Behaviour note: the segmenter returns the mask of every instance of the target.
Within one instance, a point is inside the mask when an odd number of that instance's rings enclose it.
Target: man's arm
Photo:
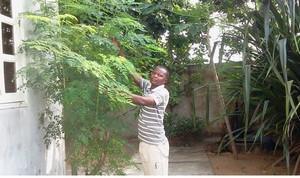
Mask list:
[[[142,96],[133,94],[131,95],[132,97],[132,101],[134,104],[146,106],[155,106],[156,103],[155,102],[154,98],[150,96]]]
[[[141,75],[140,75],[136,72],[131,72],[131,74],[133,77],[134,81],[137,86],[141,87],[142,78]]]
[[[133,68],[131,72],[130,70],[130,73],[132,76],[136,85],[140,87],[142,79],[142,77],[136,72],[134,68]],[[125,57],[125,54],[119,42],[116,38],[113,37],[112,39],[112,43],[119,49],[119,51],[118,55],[124,57]]]

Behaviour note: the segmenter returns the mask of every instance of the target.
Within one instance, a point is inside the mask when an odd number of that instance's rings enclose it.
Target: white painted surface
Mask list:
[[[65,156],[64,141],[62,140],[52,143],[47,150],[44,144],[41,124],[39,122],[39,113],[42,108],[42,102],[38,100],[36,94],[34,96],[30,94],[29,102],[27,107],[14,108],[10,109],[4,109],[0,110],[0,138],[1,142],[0,151],[0,175],[37,175],[41,174],[60,175],[65,174]]]
[[[36,113],[36,110],[31,107],[26,107],[22,108],[6,109],[0,111],[0,126],[1,124],[0,137],[1,143],[2,143],[0,151],[0,174],[8,174],[12,175],[29,174],[34,175],[42,173],[43,163],[44,146],[43,146],[41,134],[38,125],[38,121]]]
[[[61,175],[65,174],[65,156],[64,141],[60,140],[58,146],[57,142],[53,143],[47,148],[44,144],[42,129],[42,126],[39,121],[39,114],[43,108],[43,102],[37,91],[28,91],[16,102],[11,102],[9,103],[4,100],[0,104],[0,175],[43,175],[47,174],[54,175]],[[31,0],[13,0],[14,3],[19,12],[24,12],[37,7],[32,5]],[[30,25],[24,21],[21,20],[20,32],[16,35],[25,40],[29,30],[24,28],[30,27]],[[25,63],[31,59],[19,57],[20,63]],[[53,106],[59,113],[61,107],[57,106]]]

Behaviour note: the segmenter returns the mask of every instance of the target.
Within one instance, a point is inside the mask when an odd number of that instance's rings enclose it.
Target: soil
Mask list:
[[[172,138],[169,138],[170,146],[194,146],[200,144],[205,146],[205,150],[211,163],[213,169],[214,175],[287,175],[287,170],[284,161],[280,162],[274,166],[271,165],[281,157],[282,153],[279,151],[275,154],[271,151],[268,152],[260,149],[261,148],[256,148],[251,152],[242,152],[243,148],[238,148],[238,159],[234,159],[233,154],[229,151],[222,152],[217,154],[218,144],[215,139],[210,140],[210,138],[207,139],[191,137],[176,137]],[[296,175],[300,175],[300,165]],[[294,163],[291,166],[291,173],[294,168]]]
[[[244,152],[242,148],[238,146],[238,159],[234,159],[233,154],[229,151],[222,152],[218,154],[217,152],[218,148],[218,143],[213,138],[213,141],[208,139],[201,138],[190,137],[184,137],[170,138],[170,145],[177,146],[191,146],[199,144],[205,145],[205,150],[211,163],[213,169],[214,175],[287,175],[287,170],[284,161],[280,162],[274,166],[271,165],[281,157],[282,154],[279,150],[278,153],[274,153],[271,151],[265,151],[258,147],[254,149],[250,152]],[[291,171],[293,171],[294,165],[291,165]],[[300,171],[296,172],[299,176]]]
[[[286,175],[287,171],[283,163],[281,163],[273,167],[271,165],[280,157],[277,155],[268,154],[262,153],[238,153],[238,159],[234,159],[233,155],[229,152],[225,152],[218,155],[215,153],[209,152],[208,156],[211,162],[215,175]]]

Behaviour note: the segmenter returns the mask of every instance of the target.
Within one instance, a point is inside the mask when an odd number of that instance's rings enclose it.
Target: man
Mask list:
[[[151,72],[150,81],[144,79],[140,76],[136,74],[133,75],[135,83],[143,90],[143,96],[131,94],[133,104],[141,105],[138,122],[138,137],[140,142],[139,147],[139,151],[142,162],[145,175],[168,175],[168,167],[169,145],[168,141],[165,135],[164,124],[163,126],[164,113],[168,103],[169,99],[169,91],[163,86],[166,84],[169,74],[168,70],[162,66],[158,66]]]
[[[131,98],[133,103],[141,106],[138,122],[138,137],[140,141],[139,147],[139,151],[143,166],[144,174],[147,175],[168,175],[168,167],[169,147],[169,143],[165,135],[164,124],[163,126],[164,113],[168,103],[169,99],[169,94],[168,90],[164,86],[168,80],[169,74],[168,69],[162,66],[157,66],[151,73],[150,77],[150,81],[144,79],[134,71],[136,70],[131,71],[134,78],[134,82],[143,90],[143,96],[131,94]],[[119,50],[119,55],[123,57],[125,56],[124,52],[120,46],[120,43],[113,37],[112,42]]]

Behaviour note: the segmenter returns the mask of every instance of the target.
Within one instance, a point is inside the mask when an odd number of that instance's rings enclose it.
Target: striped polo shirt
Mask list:
[[[168,90],[163,86],[165,85],[161,85],[153,89],[149,89],[151,88],[151,84],[149,80],[142,79],[141,82],[140,87],[142,88],[143,92],[143,96],[152,96],[155,102],[155,106],[141,106],[138,122],[138,136],[139,140],[148,143],[148,144],[157,145],[161,143],[164,143],[166,140],[165,132],[163,122],[165,109],[166,109],[169,99],[169,94]]]

